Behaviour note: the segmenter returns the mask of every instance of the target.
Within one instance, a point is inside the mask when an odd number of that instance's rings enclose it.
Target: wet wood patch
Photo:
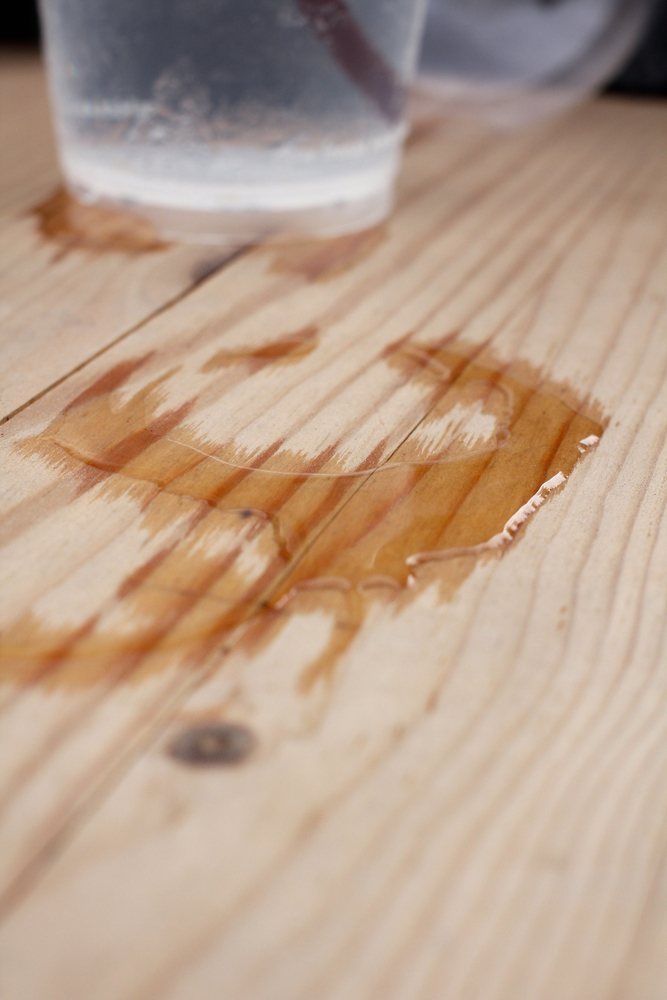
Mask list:
[[[79,532],[96,538],[111,506],[127,507],[123,529],[92,543],[95,553],[61,579],[50,565],[41,572],[54,581],[31,605],[8,614],[0,647],[4,676],[15,681],[79,684],[96,682],[108,672],[130,678],[143,657],[156,650],[177,649],[193,652],[221,645],[241,622],[251,622],[243,641],[263,645],[295,609],[335,604],[338,623],[329,647],[303,680],[306,690],[316,677],[328,673],[356,633],[372,600],[405,602],[436,577],[443,600],[451,596],[479,559],[500,558],[551,494],[561,489],[580,458],[598,443],[605,423],[598,407],[524,363],[502,364],[488,348],[473,348],[451,337],[428,344],[409,334],[384,348],[367,368],[350,378],[356,410],[350,413],[344,384],[331,402],[313,399],[298,417],[278,408],[274,428],[282,433],[243,445],[243,432],[214,445],[196,428],[197,396],[170,408],[165,401],[170,372],[150,378],[151,355],[125,362],[79,395],[42,433],[17,445],[23,455],[59,465],[60,480],[4,524],[9,537],[52,528],[76,543]],[[234,367],[253,379],[307,356],[317,343],[315,326],[248,350],[216,352],[202,370],[230,378]],[[285,433],[287,415],[295,426]]]
[[[312,351],[316,345],[319,329],[317,325],[311,324],[301,329],[273,340],[253,346],[224,349],[217,352],[205,365],[201,371],[206,372],[245,360],[261,363],[269,363],[280,359],[297,360]]]
[[[57,244],[62,253],[77,249],[91,250],[97,252],[114,251],[133,255],[159,251],[170,245],[162,239],[150,223],[136,215],[100,204],[86,205],[76,200],[62,187],[51,197],[34,209],[33,213],[38,220],[41,234],[44,238]]]
[[[667,975],[662,879],[667,795],[665,748],[667,633],[665,479],[667,146],[666,109],[605,99],[537,129],[496,137],[451,121],[414,132],[386,240],[332,277],[330,248],[312,245],[278,275],[270,268],[278,248],[257,248],[183,298],[218,255],[179,250],[133,255],[78,250],[54,265],[59,247],[38,237],[34,218],[5,220],[7,308],[23,296],[22,318],[5,314],[5,414],[64,379],[2,426],[0,437],[0,589],[2,750],[0,756],[2,979],[7,995],[42,1000],[176,995],[201,1000],[278,996],[369,996],[498,997],[662,996]],[[10,105],[37,144],[44,132],[25,111],[25,80]],[[11,141],[8,152],[30,172],[25,143]],[[288,338],[312,326],[320,328],[302,349]],[[42,196],[28,176],[17,205]],[[588,391],[613,414],[609,430]]]

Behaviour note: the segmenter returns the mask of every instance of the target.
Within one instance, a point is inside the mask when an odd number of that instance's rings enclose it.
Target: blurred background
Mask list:
[[[638,46],[618,75],[610,84],[609,89],[616,92],[649,96],[667,96],[667,0],[658,0],[655,11]],[[36,46],[39,42],[39,24],[35,0],[10,0],[0,14],[0,43],[24,46]]]
[[[643,39],[635,53],[613,82],[610,89],[622,92],[642,94],[649,96],[667,96],[667,0],[660,0]]]

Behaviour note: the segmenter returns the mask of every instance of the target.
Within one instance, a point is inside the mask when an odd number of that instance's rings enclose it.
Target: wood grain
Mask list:
[[[304,1000],[464,1000],[658,1000],[667,979],[665,943],[667,594],[667,228],[664,107],[606,100],[542,128],[504,137],[422,112],[406,157],[397,211],[383,230],[326,243],[259,247],[239,257],[10,418],[1,429],[0,560],[3,582],[0,720],[1,881],[0,992],[9,998]],[[254,750],[232,767],[196,768],[174,759],[172,746],[193,726],[231,724],[253,734]],[[496,547],[486,545],[527,501],[526,517]],[[560,472],[566,480],[540,496],[535,490]],[[73,280],[86,264],[70,257]]]

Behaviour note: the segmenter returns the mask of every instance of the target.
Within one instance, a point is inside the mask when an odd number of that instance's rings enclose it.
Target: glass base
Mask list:
[[[331,237],[368,228],[382,221],[391,210],[394,181],[399,159],[400,139],[394,134],[389,142],[359,145],[347,149],[276,156],[260,151],[227,151],[219,159],[187,157],[174,149],[158,162],[153,151],[139,153],[135,150],[64,145],[62,163],[70,189],[82,202],[114,205],[148,220],[166,239],[202,243],[233,244],[277,236]]]
[[[105,198],[91,198],[90,192],[70,184],[70,189],[77,198],[85,203],[97,203],[137,215],[151,223],[165,241],[234,246],[271,237],[288,239],[294,237],[331,238],[367,229],[380,223],[388,216],[392,207],[392,193],[391,188],[359,202],[343,202],[333,205],[281,212],[273,211],[196,211],[170,208],[158,205],[137,204]]]

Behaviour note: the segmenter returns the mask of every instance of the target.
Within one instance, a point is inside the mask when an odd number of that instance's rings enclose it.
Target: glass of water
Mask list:
[[[41,0],[48,68],[62,165],[69,188],[82,201],[114,203],[150,219],[166,237],[212,242],[233,242],[278,233],[304,233],[326,237],[375,225],[388,213],[405,128],[403,113],[406,89],[416,64],[426,0]]]

